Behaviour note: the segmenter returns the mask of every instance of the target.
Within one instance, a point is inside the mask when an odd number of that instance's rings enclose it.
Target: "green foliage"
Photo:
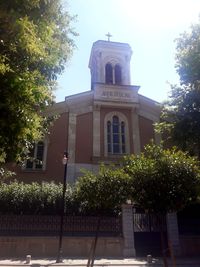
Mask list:
[[[15,173],[5,168],[1,167],[0,168],[0,179],[2,182],[8,178],[9,177],[11,177],[15,175]]]
[[[163,121],[157,125],[157,130],[166,135],[171,143],[177,146],[182,150],[190,152],[191,155],[197,155],[200,159],[200,85],[197,81],[194,85],[188,86],[182,86],[181,88],[176,86],[172,86],[171,93],[168,100],[165,104],[163,108],[161,116]]]
[[[200,81],[200,21],[199,19],[199,23],[191,26],[191,28],[190,32],[185,32],[179,36],[176,41],[177,42],[176,63],[176,68],[179,75],[182,83],[185,84],[192,84],[197,81]]]
[[[177,146],[184,151],[189,151],[191,155],[197,155],[200,159],[200,20],[199,23],[191,27],[191,31],[181,34],[177,40],[176,63],[176,68],[179,75],[180,76],[181,86],[171,86],[171,92],[168,101],[164,105],[162,113],[162,122],[156,126],[158,131],[163,133],[167,133],[167,135],[170,139],[171,143]]]
[[[42,115],[47,106],[51,104],[53,100],[52,92],[56,85],[56,78],[64,69],[65,63],[69,60],[74,44],[70,36],[75,35],[70,25],[72,17],[62,9],[61,0],[7,0],[0,2],[0,91],[1,98],[0,103],[0,162],[11,161],[21,161],[33,141],[41,138],[47,132],[48,120]]]
[[[199,177],[200,172],[197,160],[189,156],[185,153],[176,149],[176,148],[164,150],[161,146],[152,144],[145,147],[145,152],[138,156],[127,156],[124,161],[124,171],[129,174],[132,180],[132,193],[133,191],[132,199],[135,203],[139,204],[139,206],[152,212],[163,213],[176,211],[180,210],[190,202],[196,198],[198,193]]]
[[[47,183],[37,184],[39,183],[26,184],[15,181],[15,182],[9,184],[3,183],[0,184],[0,214],[30,214],[53,215],[59,215],[60,213],[62,197],[62,191],[63,189],[62,184]],[[75,213],[79,209],[73,197],[73,190],[69,185],[67,188],[65,202],[66,209],[65,214],[71,214]]]
[[[75,215],[116,215],[120,213],[122,204],[127,202],[130,199],[141,207],[152,212],[163,213],[180,210],[188,204],[193,202],[198,197],[200,182],[200,174],[199,163],[195,158],[188,156],[188,154],[178,150],[176,148],[164,150],[161,146],[152,144],[145,147],[145,152],[137,156],[133,155],[124,157],[123,166],[119,168],[110,166],[106,168],[103,164],[97,174],[87,171],[84,172],[83,176],[79,178],[74,187],[67,186],[65,202],[66,209],[64,214]],[[26,184],[15,181],[9,184],[3,183],[0,184],[0,213],[5,214],[32,214],[59,215],[61,207],[63,184],[46,183],[38,184],[39,183]]]
[[[130,179],[128,175],[124,173],[124,171],[120,169],[110,167],[106,167],[102,165],[98,173],[96,174],[88,171],[81,177],[79,179],[76,184],[76,197],[78,201],[81,205],[81,212],[88,214],[117,214],[120,212],[122,203],[123,205],[131,194],[130,187]]]
[[[114,169],[106,168],[102,166],[98,174],[96,175],[90,172],[87,172],[79,179],[74,187],[67,185],[67,188],[65,196],[65,214],[70,215],[115,215],[121,212],[121,204],[125,203],[129,196],[131,195],[129,186],[130,182],[129,176],[119,169]],[[38,184],[38,183],[27,184],[15,181],[9,184],[0,183],[0,214],[29,214],[52,215],[59,215],[62,207],[62,195],[63,185],[61,184],[47,183]]]

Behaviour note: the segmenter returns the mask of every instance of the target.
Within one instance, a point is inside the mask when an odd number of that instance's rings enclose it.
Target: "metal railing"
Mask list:
[[[0,235],[8,236],[13,235],[17,236],[24,235],[28,235],[32,236],[37,235],[45,235],[49,236],[54,235],[58,235],[59,231],[60,223],[60,216],[28,215],[0,215]],[[98,223],[99,217],[73,216],[64,216],[63,235],[66,236],[94,236],[96,232]],[[122,225],[120,217],[101,217],[100,219],[99,236],[122,236]]]
[[[134,228],[134,232],[155,232],[166,231],[166,217],[161,215],[154,214],[148,213],[135,213],[133,214]]]

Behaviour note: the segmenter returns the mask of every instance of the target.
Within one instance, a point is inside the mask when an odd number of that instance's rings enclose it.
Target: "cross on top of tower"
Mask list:
[[[112,36],[109,32],[105,35],[108,37],[108,41],[110,41],[110,37],[112,37]]]

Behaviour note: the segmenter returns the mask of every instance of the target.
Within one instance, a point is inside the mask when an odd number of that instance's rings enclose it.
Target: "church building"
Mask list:
[[[154,132],[153,124],[159,121],[160,112],[160,108],[157,102],[139,94],[139,86],[131,85],[130,68],[130,64],[132,53],[131,47],[126,43],[99,40],[93,43],[89,60],[89,65],[91,76],[91,87],[89,91],[69,96],[67,96],[63,102],[57,103],[49,110],[50,114],[57,114],[58,118],[54,123],[50,130],[50,134],[42,141],[37,143],[32,151],[32,155],[36,160],[32,161],[28,160],[23,168],[18,168],[17,173],[17,177],[27,182],[38,181],[49,181],[53,180],[60,183],[63,179],[63,174],[64,168],[62,164],[63,151],[67,151],[69,156],[68,163],[67,182],[74,182],[81,174],[81,169],[87,169],[93,171],[97,170],[100,163],[109,164],[118,164],[120,159],[125,155],[130,154],[139,154],[147,143],[153,138],[157,144],[160,140],[159,135]]]

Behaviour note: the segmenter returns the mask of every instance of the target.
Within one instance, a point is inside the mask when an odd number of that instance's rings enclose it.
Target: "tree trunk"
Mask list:
[[[89,257],[87,264],[87,267],[93,267],[95,258],[95,254],[98,238],[100,226],[101,217],[99,215],[97,223],[97,227],[94,240],[93,241],[91,245],[91,247]]]
[[[160,230],[161,244],[161,249],[163,260],[164,267],[168,267],[167,257],[166,254],[167,250],[166,245],[164,231],[162,221],[162,214],[160,214],[158,215],[159,225]],[[166,214],[165,216],[165,221],[166,219]]]
[[[163,259],[164,267],[168,267],[168,265],[166,253],[167,250],[165,245],[165,241],[164,232],[162,228],[160,232],[161,236],[161,248]]]
[[[172,262],[173,267],[176,267],[176,259],[174,253],[173,247],[170,240],[168,240],[168,248],[169,246],[170,255]]]

